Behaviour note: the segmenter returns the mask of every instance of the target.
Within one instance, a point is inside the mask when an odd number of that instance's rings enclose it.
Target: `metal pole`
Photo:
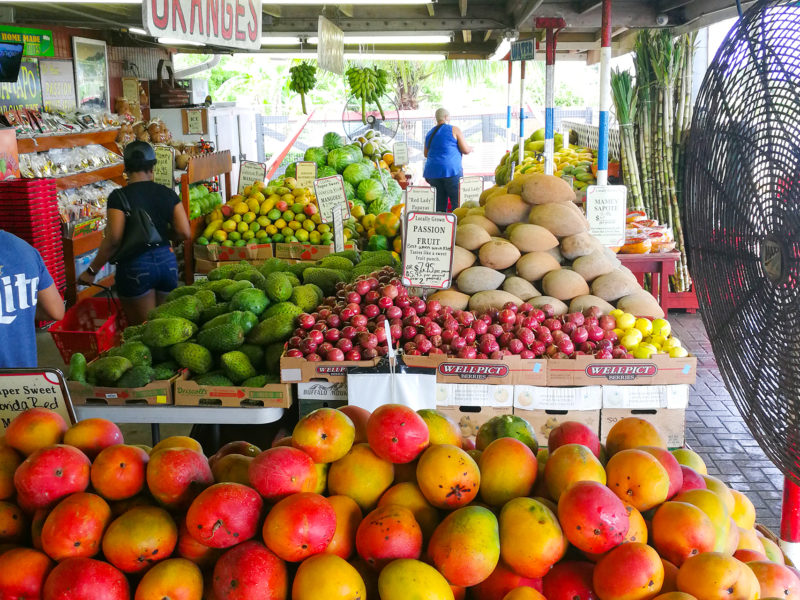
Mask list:
[[[555,63],[555,34],[553,28],[546,28],[546,79],[545,102],[545,142],[544,149],[545,159],[544,172],[548,175],[552,175],[554,171],[554,85]]]
[[[512,99],[513,64],[509,55],[508,64],[508,74],[507,97],[507,110],[506,133],[506,152],[510,153],[512,148],[511,139],[512,139],[511,132],[511,125],[512,109],[511,105]]]
[[[524,134],[524,122],[525,118],[524,113],[524,97],[525,79],[526,61],[522,60],[521,63],[520,92],[519,121],[519,132],[518,155],[518,165],[522,164],[524,157],[524,147],[525,143]],[[513,174],[511,174],[511,175],[513,179]]]
[[[611,103],[610,72],[611,50],[611,0],[602,0],[602,17],[600,63],[600,97],[597,184],[602,185],[608,185],[608,158],[609,136],[609,111]]]
[[[784,486],[780,534],[780,546],[784,553],[795,565],[799,564],[800,558],[800,487],[785,477]]]

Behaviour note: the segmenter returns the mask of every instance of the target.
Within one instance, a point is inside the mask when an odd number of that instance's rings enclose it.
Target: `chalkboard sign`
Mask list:
[[[42,92],[38,61],[30,57],[22,60],[17,82],[11,83],[0,83],[0,112],[10,109],[28,108],[33,109],[41,108],[42,102]]]
[[[405,287],[413,286],[438,289],[448,289],[451,284],[453,249],[455,244],[456,216],[448,213],[422,212],[413,212],[406,215],[405,237],[404,241],[402,282]]]
[[[55,411],[63,417],[67,423],[75,424],[76,420],[63,375],[60,371],[53,369],[0,369],[0,432],[4,431],[12,419],[26,410],[33,408],[44,408]]]

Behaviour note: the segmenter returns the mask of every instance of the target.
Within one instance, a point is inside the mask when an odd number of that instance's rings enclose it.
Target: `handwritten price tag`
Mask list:
[[[159,146],[155,148],[156,162],[154,169],[154,182],[173,189],[175,185],[174,174],[174,156],[172,147]]]
[[[406,190],[406,213],[413,212],[436,212],[436,188],[419,186],[409,186]]]
[[[244,188],[250,186],[257,181],[264,182],[266,174],[266,164],[252,161],[242,161],[239,169],[238,192],[241,196],[243,193]]]
[[[457,218],[453,214],[429,212],[412,212],[406,214],[405,241],[403,253],[403,266],[402,281],[403,285],[437,289],[448,289],[451,285],[453,251]]]
[[[310,189],[314,186],[314,181],[317,177],[317,163],[310,161],[302,161],[296,163],[296,173],[295,178],[299,187]]]
[[[409,155],[407,143],[403,142],[394,142],[393,148],[394,164],[398,166],[403,166],[409,164]]]
[[[320,214],[321,222],[326,223],[333,221],[334,211],[338,212],[341,210],[345,221],[350,215],[350,211],[343,182],[343,179],[341,175],[326,177],[314,180],[314,187]]]
[[[590,233],[606,246],[614,247],[623,245],[625,240],[627,187],[622,185],[616,186],[600,186],[592,185],[587,188],[586,201],[586,210]]]
[[[201,110],[186,110],[187,120],[187,134],[202,135],[206,133],[204,129],[203,120],[203,114]]]
[[[482,177],[478,176],[472,176],[470,177],[461,177],[459,181],[459,206],[462,206],[466,202],[472,201],[478,203],[481,195],[484,190],[484,181]]]

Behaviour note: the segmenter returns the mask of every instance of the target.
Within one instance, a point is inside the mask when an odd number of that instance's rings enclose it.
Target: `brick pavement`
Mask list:
[[[778,535],[781,506],[783,478],[780,472],[764,454],[750,433],[726,389],[715,359],[700,314],[671,314],[669,318],[674,333],[684,344],[687,349],[698,358],[697,383],[691,387],[689,405],[686,417],[686,442],[694,450],[700,454],[706,463],[710,475],[716,476],[733,488],[746,493],[756,508],[758,521]]]

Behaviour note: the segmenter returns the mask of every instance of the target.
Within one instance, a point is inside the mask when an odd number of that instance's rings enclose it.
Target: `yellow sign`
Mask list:
[[[174,157],[172,147],[158,146],[155,148],[156,162],[154,169],[154,182],[168,187],[172,190],[175,186],[174,173]]]
[[[139,83],[138,78],[128,77],[123,77],[122,80],[123,97],[131,104],[135,106],[140,106]]]
[[[202,110],[186,110],[187,118],[187,134],[202,135],[206,133],[203,124],[203,115]]]
[[[297,182],[297,187],[311,189],[317,176],[317,163],[312,161],[302,161],[296,163],[296,171],[295,178]]]
[[[54,369],[0,369],[0,432],[4,431],[12,419],[20,413],[32,408],[44,408],[55,411],[63,417],[67,423],[75,423],[74,414],[62,373]]]

